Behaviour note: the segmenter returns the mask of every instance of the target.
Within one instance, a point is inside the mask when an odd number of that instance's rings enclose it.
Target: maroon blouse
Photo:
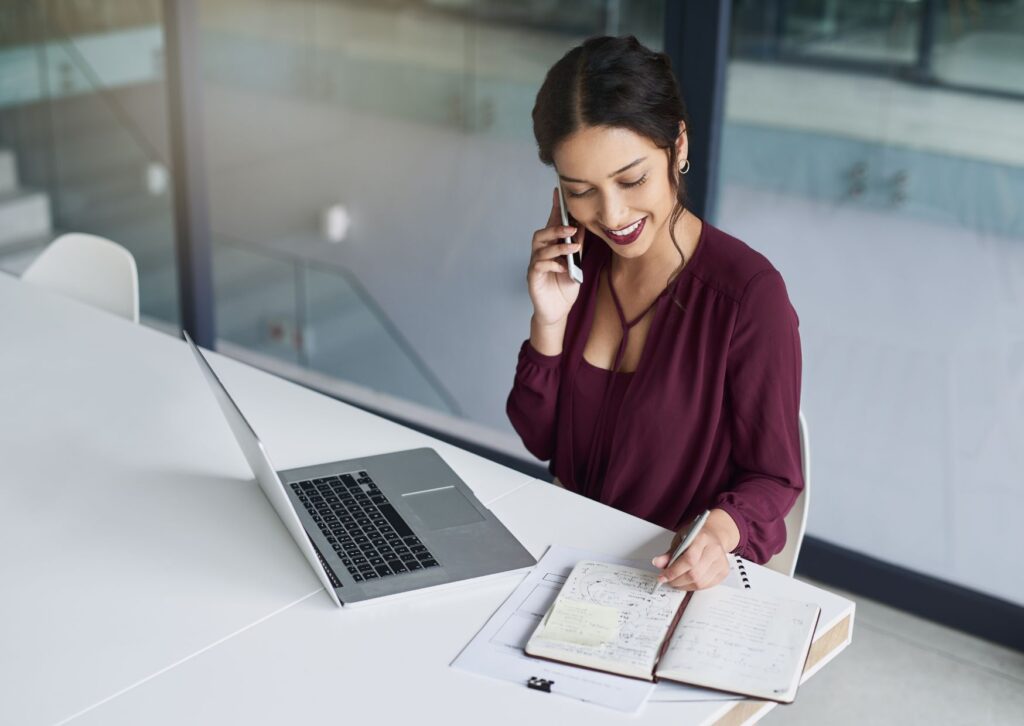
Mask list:
[[[507,415],[529,451],[544,461],[566,488],[675,531],[708,508],[721,508],[735,520],[741,536],[735,552],[762,564],[785,545],[786,533],[783,519],[803,487],[798,430],[801,366],[798,318],[789,301],[782,277],[760,253],[705,222],[693,257],[647,315],[654,315],[637,369],[631,373],[613,372],[590,365],[582,355],[593,321],[598,281],[612,254],[605,242],[588,232],[583,267],[585,281],[568,318],[562,355],[544,356],[525,341],[519,355],[514,385],[507,402]],[[642,316],[626,322],[616,298],[621,323],[632,327]],[[625,334],[616,359],[620,361],[625,349]]]

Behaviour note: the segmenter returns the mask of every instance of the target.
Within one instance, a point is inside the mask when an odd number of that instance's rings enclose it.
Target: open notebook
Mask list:
[[[690,593],[663,586],[655,592],[656,572],[586,560],[578,563],[524,648],[528,655],[646,680],[663,679],[786,703],[794,701],[820,612],[819,606],[722,586]]]

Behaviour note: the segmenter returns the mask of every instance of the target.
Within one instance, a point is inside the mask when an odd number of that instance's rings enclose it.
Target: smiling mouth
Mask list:
[[[618,230],[604,229],[607,235],[615,242],[619,244],[627,244],[635,240],[641,233],[645,225],[646,216],[629,225]]]

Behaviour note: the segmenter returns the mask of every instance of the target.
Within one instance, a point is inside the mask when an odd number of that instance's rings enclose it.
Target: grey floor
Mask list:
[[[861,724],[995,725],[1024,724],[1024,655],[831,587],[827,588],[856,601],[857,607],[853,641],[842,654],[801,687],[795,704],[775,708],[761,723],[792,726],[827,724],[838,726]]]

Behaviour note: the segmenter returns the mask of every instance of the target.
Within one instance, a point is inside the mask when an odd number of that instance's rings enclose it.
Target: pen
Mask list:
[[[701,530],[710,515],[710,510],[707,510],[696,519],[683,539],[675,549],[668,563],[664,569],[667,570],[683,553],[692,543]],[[656,581],[655,585],[650,594],[654,594],[661,585],[661,581]]]

